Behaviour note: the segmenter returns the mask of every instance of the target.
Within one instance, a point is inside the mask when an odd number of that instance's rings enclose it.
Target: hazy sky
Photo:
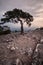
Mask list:
[[[32,24],[38,26],[43,26],[43,0],[0,0],[0,17],[2,17],[2,15],[5,11],[15,9],[13,8],[18,8],[23,10],[24,11],[28,12],[34,16],[34,22],[36,23]]]

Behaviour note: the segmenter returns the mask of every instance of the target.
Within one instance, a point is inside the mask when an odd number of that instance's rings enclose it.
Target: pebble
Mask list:
[[[11,47],[11,50],[15,50],[16,48],[15,47]]]
[[[43,43],[43,39],[41,39],[40,42]]]
[[[18,49],[18,47],[15,48]]]

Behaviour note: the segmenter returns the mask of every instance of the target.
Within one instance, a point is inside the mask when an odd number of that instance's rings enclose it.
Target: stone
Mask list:
[[[16,49],[15,47],[11,47],[11,49],[12,51]]]
[[[40,43],[43,43],[43,37],[40,41]]]

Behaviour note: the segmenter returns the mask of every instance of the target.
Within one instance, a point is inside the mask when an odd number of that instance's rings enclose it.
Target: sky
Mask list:
[[[0,19],[2,17],[3,13],[4,13],[9,10],[11,10],[15,8],[17,8],[22,9],[22,10],[27,12],[31,14],[32,16],[33,14],[34,20],[32,24],[32,26],[36,27],[34,26],[39,27],[43,27],[43,0],[0,0]]]

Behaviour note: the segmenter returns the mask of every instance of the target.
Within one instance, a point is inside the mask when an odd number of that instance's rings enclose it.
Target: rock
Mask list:
[[[32,33],[29,32],[30,33],[24,34],[24,36],[23,35],[18,35],[18,32],[17,35],[15,33],[12,33],[7,35],[2,35],[2,36],[0,36],[0,65],[29,65],[29,63],[31,63],[31,60],[33,60],[33,64],[32,65],[39,65],[40,64],[41,65],[40,63],[42,63],[42,65],[43,65],[43,60],[42,57],[43,57],[43,45],[39,45],[39,44],[37,45],[37,48],[35,53],[34,59],[32,59],[31,55],[33,53],[33,50],[36,44],[36,43],[39,43],[37,42],[38,40],[40,41],[39,39],[41,37],[41,40],[43,35],[42,34],[39,34],[40,32],[37,33],[36,32],[33,33],[33,32]],[[39,49],[40,55],[38,55],[38,49]],[[1,62],[2,60],[5,60],[3,62]],[[39,56],[40,56],[40,59],[39,59]],[[39,63],[39,61],[42,61]],[[3,42],[4,40],[5,42]],[[16,35],[16,38],[15,35]],[[27,35],[28,34],[28,36]],[[11,41],[11,40],[13,40]],[[42,40],[41,41],[42,42]],[[29,48],[31,48],[29,49]],[[33,56],[34,54],[32,56]],[[33,35],[33,36],[32,36]],[[13,37],[12,36],[13,36]],[[7,47],[7,48],[6,48]],[[36,52],[37,52],[37,53]],[[41,55],[41,56],[40,56]],[[38,62],[38,63],[37,63]]]
[[[43,37],[40,41],[40,43],[43,43]]]
[[[15,48],[18,49],[18,47]]]
[[[16,60],[16,65],[23,65],[21,60],[18,58]]]
[[[28,55],[31,56],[32,52],[33,52],[31,47],[28,52]]]
[[[8,44],[7,49],[10,49],[11,47],[11,45],[9,45]]]
[[[16,48],[15,47],[11,47],[11,49],[13,52]]]
[[[42,53],[43,49],[43,44],[37,44],[37,45],[36,49],[34,53],[32,65],[43,65],[43,51]]]
[[[6,42],[9,42],[9,40],[6,40]]]

